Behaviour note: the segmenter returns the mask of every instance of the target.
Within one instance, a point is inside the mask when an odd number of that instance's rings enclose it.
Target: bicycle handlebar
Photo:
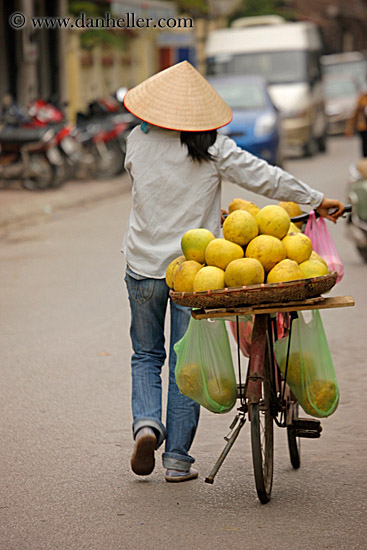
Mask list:
[[[305,213],[303,214],[295,217],[291,217],[291,221],[294,223],[306,221],[309,219],[310,213]],[[345,205],[345,206],[343,210],[343,214],[350,213],[352,212],[352,205],[348,204],[350,205]],[[337,209],[333,209],[329,211],[330,216],[331,215],[337,211]],[[315,212],[315,217],[319,219],[320,215],[316,210]]]

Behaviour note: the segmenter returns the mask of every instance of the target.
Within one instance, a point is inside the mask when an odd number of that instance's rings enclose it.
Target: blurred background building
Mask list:
[[[341,0],[229,0],[178,0],[174,2],[166,0],[90,0],[86,2],[62,0],[0,0],[0,102],[5,93],[9,92],[21,106],[36,98],[54,98],[60,103],[68,103],[68,117],[73,121],[77,111],[83,111],[88,103],[97,97],[109,95],[121,86],[131,87],[156,72],[184,59],[194,64],[201,72],[205,73],[204,46],[208,32],[215,28],[226,26],[231,18],[249,15],[262,15],[268,13],[278,13],[288,18],[314,21],[320,26],[325,43],[325,53],[355,50],[367,50],[367,4],[365,0],[350,0],[347,4]],[[50,29],[33,29],[30,24],[21,30],[13,30],[9,24],[9,15],[17,11],[24,13],[27,18],[44,16],[75,17],[83,10],[90,17],[102,16],[107,11],[117,18],[131,11],[142,17],[192,17],[194,25],[173,29]]]
[[[325,44],[325,53],[328,54],[349,51],[358,51],[367,50],[367,4],[366,0],[350,0],[346,2],[343,0],[309,0],[305,2],[302,0],[289,0],[288,4],[294,11],[299,19],[312,21],[320,26]]]
[[[185,59],[204,71],[204,44],[207,31],[216,26],[225,26],[227,14],[238,4],[238,0],[228,0],[224,3],[217,0],[207,0],[174,2],[159,0],[123,0],[76,2],[65,0],[0,0],[0,99],[9,92],[20,106],[25,106],[34,98],[51,98],[61,103],[67,103],[69,118],[73,120],[77,111],[83,111],[88,103],[97,97],[111,94],[121,86],[131,87],[158,71]],[[28,20],[32,17],[76,17],[83,10],[88,17],[103,16],[107,11],[116,18],[134,12],[137,17],[175,18],[179,15],[193,19],[193,23],[174,29],[76,29],[33,29],[29,23],[22,30],[14,30],[9,24],[9,15],[18,11],[24,14]]]
[[[22,12],[27,17],[42,15],[59,16],[65,16],[68,12],[68,0],[41,0],[37,1],[29,0],[0,0],[0,98],[9,91],[19,104],[26,105],[32,97],[49,97],[56,94],[65,101],[67,96],[66,81],[66,33],[41,29],[36,31],[29,26],[21,30],[14,30],[9,24],[9,16],[14,12]]]

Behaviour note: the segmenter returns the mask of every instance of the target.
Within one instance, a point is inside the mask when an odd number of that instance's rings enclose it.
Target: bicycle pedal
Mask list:
[[[296,437],[305,438],[320,438],[321,436],[321,431],[315,430],[295,429],[295,435]]]
[[[298,419],[294,419],[292,424],[295,429],[297,430],[316,431],[320,433],[322,430],[321,422],[319,420],[306,418],[296,418]]]

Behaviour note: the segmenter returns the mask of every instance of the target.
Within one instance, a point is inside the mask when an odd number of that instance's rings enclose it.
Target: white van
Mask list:
[[[324,100],[321,79],[320,57],[322,52],[322,42],[317,26],[308,22],[286,22],[280,17],[265,17],[245,18],[233,22],[232,27],[213,31],[209,33],[206,45],[206,55],[207,75],[259,75],[267,80],[271,97],[281,114],[283,131],[286,144],[300,146],[306,156],[311,156],[317,147],[322,152],[326,147],[327,123],[324,107]]]

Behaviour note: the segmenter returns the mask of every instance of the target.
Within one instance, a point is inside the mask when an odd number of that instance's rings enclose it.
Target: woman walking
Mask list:
[[[133,429],[135,445],[131,461],[132,470],[138,475],[148,475],[154,470],[155,452],[165,440],[165,451],[162,456],[166,482],[180,482],[196,478],[198,473],[191,467],[195,460],[189,453],[199,421],[199,405],[179,392],[175,379],[176,356],[172,346],[185,334],[190,318],[190,309],[179,306],[169,299],[169,289],[165,281],[165,272],[169,263],[182,253],[180,245],[182,235],[189,229],[203,227],[219,237],[221,210],[221,180],[225,179],[246,189],[277,200],[290,200],[310,205],[322,215],[336,221],[343,208],[339,201],[327,199],[320,193],[279,168],[272,166],[237,147],[234,141],[216,131],[230,122],[232,115],[230,108],[198,71],[187,62],[182,62],[153,76],[128,92],[124,99],[125,107],[143,122],[132,131],[128,137],[125,167],[130,176],[132,184],[132,207],[123,246],[127,267],[125,276],[131,311],[131,337],[133,352],[131,361]],[[162,421],[161,370],[166,358],[164,327],[168,302],[170,306],[169,380],[166,416]],[[337,212],[329,217],[328,209],[336,206]]]

